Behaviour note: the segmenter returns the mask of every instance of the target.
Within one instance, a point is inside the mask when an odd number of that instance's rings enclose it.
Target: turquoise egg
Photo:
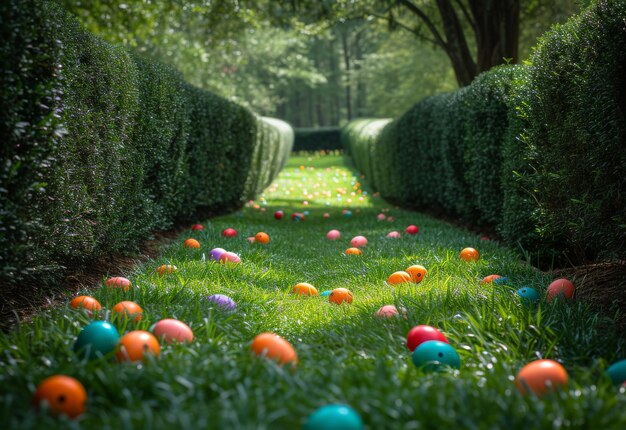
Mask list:
[[[536,304],[539,300],[539,296],[538,292],[534,289],[530,287],[524,287],[517,290],[517,294],[521,297],[523,303],[528,306],[532,306]]]
[[[74,351],[83,357],[91,359],[106,355],[114,350],[119,340],[119,335],[117,330],[114,326],[107,322],[101,321],[95,321],[84,327],[79,334],[74,345]]]
[[[332,290],[327,290],[329,291],[325,291],[321,293],[320,294],[321,297],[325,297],[329,296],[332,292]]]
[[[361,418],[357,412],[349,406],[338,404],[331,404],[319,408],[308,417],[303,427],[303,430],[362,430],[364,427]]]
[[[508,284],[508,280],[509,281],[507,277],[501,277],[494,280],[493,283],[497,285],[504,285]]]
[[[613,383],[617,385],[626,382],[626,358],[613,364],[606,370],[606,374],[609,376]]]
[[[454,348],[447,343],[435,340],[432,340],[421,343],[412,353],[412,360],[415,366],[429,372],[432,371],[436,371],[446,366],[459,369],[461,365],[460,357]]]

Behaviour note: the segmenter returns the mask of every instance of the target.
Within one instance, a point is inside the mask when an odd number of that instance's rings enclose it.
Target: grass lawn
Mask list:
[[[104,287],[84,293],[100,300],[104,319],[117,302],[130,299],[141,305],[145,313],[139,322],[111,318],[120,334],[133,329],[146,329],[162,318],[176,318],[190,325],[196,337],[191,344],[162,345],[160,356],[141,364],[119,363],[111,356],[90,361],[77,357],[72,348],[80,329],[91,320],[85,313],[66,306],[43,311],[34,321],[0,336],[0,422],[3,428],[57,428],[298,429],[316,408],[332,402],[352,405],[369,429],[516,429],[553,428],[626,429],[626,394],[603,375],[607,365],[626,356],[625,343],[615,335],[611,315],[599,316],[580,303],[544,302],[545,290],[552,278],[524,264],[513,251],[428,216],[396,209],[367,192],[366,184],[337,156],[293,156],[275,183],[252,205],[239,212],[205,222],[205,231],[189,231],[162,249],[162,256],[128,273],[110,273],[130,278],[134,286],[128,292]],[[80,380],[88,392],[87,411],[77,421],[36,413],[30,402],[39,381],[53,374],[67,374]],[[407,331],[419,323],[438,327],[461,356],[461,369],[429,373],[414,367],[406,342]],[[527,363],[538,358],[558,359],[569,372],[569,387],[543,397],[521,395],[514,384],[515,375]],[[251,354],[250,343],[257,334],[267,331],[279,334],[293,344],[298,356],[297,370]],[[309,282],[321,292],[344,286],[355,295],[352,304],[333,305],[326,297],[298,297],[290,292],[298,282]],[[388,276],[413,264],[423,264],[429,272],[420,284],[386,285]],[[240,254],[243,263],[233,267],[201,260],[215,246]],[[205,297],[219,292],[235,299],[238,309],[229,313],[211,305]],[[526,307],[514,292],[525,285],[537,289],[542,298],[538,307]],[[364,234],[369,241],[361,256],[345,256],[351,237]],[[378,318],[373,314],[387,303],[406,308],[406,317]],[[460,261],[459,252],[467,246],[477,248],[482,257],[475,262]],[[266,245],[249,243],[245,238],[261,231],[268,233],[272,241]],[[479,283],[489,274],[505,275],[509,281],[502,285]],[[163,263],[179,267],[172,275],[161,277],[154,270]],[[203,245],[199,250],[184,249],[181,243],[191,236]],[[333,227],[341,231],[341,239],[332,242],[324,237]],[[221,232],[229,226],[239,231],[236,238],[223,238]],[[411,223],[421,228],[413,237],[403,231]],[[292,221],[291,213],[309,211],[303,221]],[[393,222],[377,220],[381,211],[396,218]],[[272,214],[279,209],[285,210],[285,219],[275,220]],[[398,240],[384,237],[394,229],[403,235]],[[342,216],[342,209],[351,209],[352,217]]]

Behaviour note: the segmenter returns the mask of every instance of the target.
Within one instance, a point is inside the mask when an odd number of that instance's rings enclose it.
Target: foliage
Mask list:
[[[294,151],[307,151],[330,150],[334,150],[341,149],[341,128],[337,127],[323,127],[319,128],[296,128],[295,130]]]
[[[368,180],[373,188],[376,188],[376,179],[374,173],[374,166],[377,162],[373,159],[377,137],[382,129],[392,120],[388,119],[360,119],[352,121],[342,128],[341,135],[341,141],[343,146],[350,155],[355,164]]]

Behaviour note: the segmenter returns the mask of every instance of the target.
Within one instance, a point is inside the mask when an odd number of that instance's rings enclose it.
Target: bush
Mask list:
[[[295,129],[295,139],[293,147],[293,151],[308,151],[331,150],[337,150],[342,148],[341,138],[340,136],[342,128],[338,127],[321,127],[317,128],[299,128]]]
[[[373,168],[374,163],[373,158],[373,152],[380,133],[385,126],[392,120],[388,119],[360,119],[349,122],[341,131],[341,142],[343,147],[352,157],[354,163],[358,170],[363,173],[374,189],[377,189],[376,179]]]

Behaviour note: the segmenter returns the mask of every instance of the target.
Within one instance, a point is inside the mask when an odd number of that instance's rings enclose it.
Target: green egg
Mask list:
[[[412,361],[417,367],[429,372],[440,370],[444,367],[450,367],[459,369],[461,365],[460,357],[454,348],[447,343],[434,340],[421,343],[412,353]]]
[[[615,385],[618,385],[626,382],[626,358],[611,365],[606,371],[606,373],[610,378]]]
[[[86,357],[89,359],[97,358],[108,354],[114,350],[119,340],[119,335],[117,329],[110,323],[102,321],[95,321],[84,327],[79,334],[74,345],[74,351],[78,353],[81,357]]]
[[[361,418],[357,412],[349,406],[337,404],[330,404],[322,407],[318,409],[309,416],[303,427],[303,430],[363,430],[364,427]]]

